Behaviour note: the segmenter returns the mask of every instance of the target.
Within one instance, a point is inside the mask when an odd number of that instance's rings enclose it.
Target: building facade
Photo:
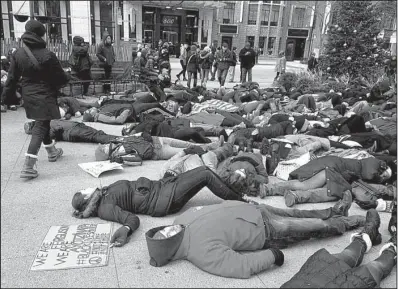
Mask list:
[[[25,22],[16,21],[14,14],[28,16],[32,14],[46,24],[48,31],[47,36],[61,41],[71,41],[73,36],[80,35],[88,42],[95,44],[101,42],[104,30],[111,34],[117,44],[124,44],[142,42],[157,46],[159,39],[175,44],[180,43],[197,43],[202,47],[209,45],[221,46],[222,42],[227,42],[231,48],[235,46],[240,50],[247,41],[255,48],[259,50],[260,57],[277,57],[279,51],[285,51],[288,60],[297,60],[306,59],[313,50],[318,54],[322,44],[322,35],[328,32],[324,29],[329,21],[331,8],[330,1],[174,1],[91,1],[1,1],[1,39],[19,38],[24,31]]]

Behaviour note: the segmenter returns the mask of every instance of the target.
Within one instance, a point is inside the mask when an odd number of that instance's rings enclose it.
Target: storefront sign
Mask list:
[[[288,32],[288,36],[291,37],[307,37],[308,35],[308,30],[302,29],[289,29]]]
[[[164,24],[168,25],[172,25],[177,24],[178,17],[176,16],[162,16],[162,18],[161,22]]]
[[[220,24],[219,29],[219,33],[227,33],[236,34],[238,33],[238,29],[237,25],[226,25]]]

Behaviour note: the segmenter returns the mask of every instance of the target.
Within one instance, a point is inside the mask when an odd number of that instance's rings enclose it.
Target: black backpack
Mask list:
[[[75,72],[79,72],[80,70],[81,63],[80,62],[80,58],[79,56],[74,54],[75,53],[71,53],[70,57],[69,58],[68,63],[71,69]]]

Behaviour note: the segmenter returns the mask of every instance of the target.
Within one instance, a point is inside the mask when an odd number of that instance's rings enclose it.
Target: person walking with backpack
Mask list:
[[[256,58],[255,60],[256,55],[255,51],[251,48],[251,46],[250,42],[247,42],[244,48],[240,51],[239,55],[239,59],[241,63],[241,83],[246,82],[246,74],[248,77],[248,81],[251,82],[252,80],[252,69],[256,62]]]
[[[73,44],[72,53],[69,60],[69,63],[73,72],[76,74],[76,77],[83,81],[83,91],[82,95],[87,97],[88,93],[88,89],[90,85],[90,80],[92,79],[91,74],[91,70],[92,62],[91,58],[88,53],[88,45],[84,42],[84,38],[76,35],[73,39]]]
[[[201,77],[201,86],[205,88],[206,88],[209,75],[214,59],[214,57],[209,46],[206,46],[200,54],[199,57],[200,57]]]
[[[42,142],[48,154],[48,161],[55,162],[63,153],[62,149],[55,148],[55,143],[50,136],[50,124],[51,120],[61,118],[60,111],[57,102],[57,97],[60,88],[69,81],[69,77],[64,71],[59,61],[54,53],[46,49],[46,43],[43,39],[47,29],[38,20],[29,20],[25,26],[25,33],[20,37],[25,46],[18,49],[12,56],[8,77],[4,87],[1,99],[2,104],[11,102],[15,95],[17,84],[20,83],[22,90],[22,95],[27,118],[35,120],[35,124],[32,130],[32,137],[26,155],[25,162],[20,177],[23,178],[35,178],[39,175],[35,167]]]
[[[198,72],[199,64],[199,56],[197,52],[197,47],[194,45],[192,45],[187,57],[187,67],[188,79],[187,83],[188,89],[192,87],[190,86],[192,77],[193,75],[194,83],[193,87],[196,87],[197,83]]]
[[[112,67],[115,61],[115,53],[112,44],[112,38],[110,34],[106,31],[105,31],[103,35],[103,40],[98,47],[97,53],[96,55],[100,61],[100,67],[104,68],[105,75],[105,79],[108,80],[111,78],[112,71]],[[104,94],[105,93],[109,93],[111,89],[111,87],[109,83],[103,85]]]
[[[224,42],[222,45],[222,49],[216,53],[217,72],[217,76],[221,87],[224,87],[225,82],[228,72],[230,66],[233,60],[233,56],[231,51],[228,48],[228,43]]]
[[[178,80],[180,80],[181,73],[183,76],[183,81],[187,81],[186,76],[186,68],[187,54],[187,50],[188,44],[181,44],[180,51],[180,53],[179,58],[182,69],[176,76],[177,76]]]

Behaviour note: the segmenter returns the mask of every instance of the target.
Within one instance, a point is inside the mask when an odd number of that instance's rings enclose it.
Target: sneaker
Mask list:
[[[332,211],[333,211],[335,215],[346,216],[348,216],[348,212],[351,206],[352,202],[352,196],[351,192],[347,190],[343,194],[343,198],[340,200],[333,206]]]

